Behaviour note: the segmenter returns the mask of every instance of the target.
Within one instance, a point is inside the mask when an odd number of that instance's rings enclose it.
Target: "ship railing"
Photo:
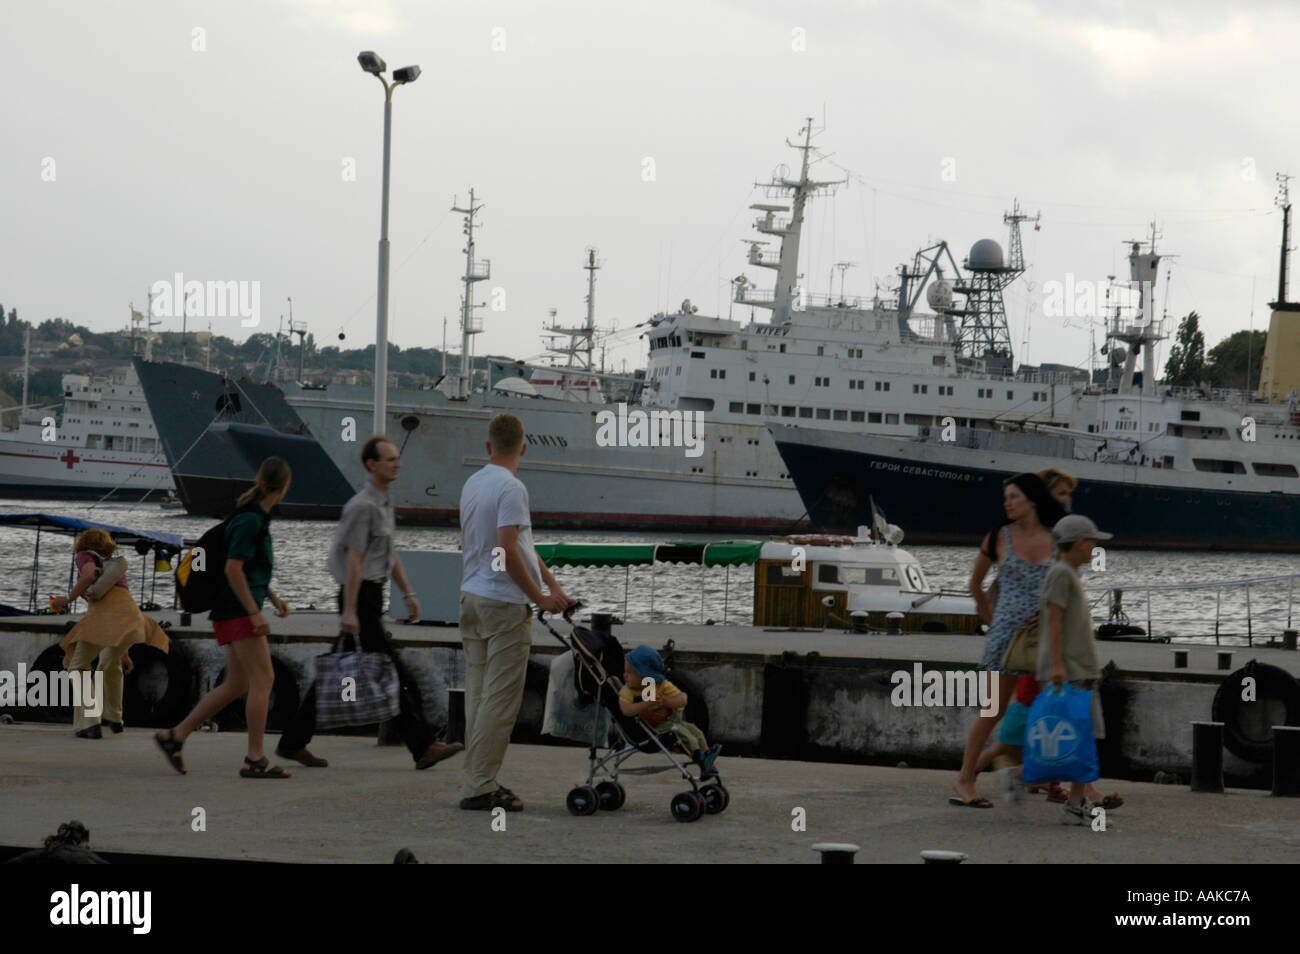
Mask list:
[[[805,294],[794,297],[795,304],[806,306],[823,307],[839,307],[853,309],[862,309],[862,299],[857,297],[847,297],[824,294]]]
[[[1235,404],[1261,403],[1253,391],[1237,389],[1217,388],[1204,388],[1180,386],[1164,388],[1162,392],[1167,396],[1188,400],[1205,400]]]
[[[947,342],[951,341],[946,332],[944,321],[939,316],[913,316],[908,318],[908,329],[919,338],[939,342]]]
[[[1243,645],[1253,648],[1255,638],[1270,642],[1273,638],[1294,627],[1295,604],[1300,574],[1293,574],[1201,583],[1169,584],[1114,584],[1085,587],[1094,608],[1103,607],[1108,614],[1107,622],[1130,623],[1134,618],[1145,621],[1146,641],[1181,641],[1204,642],[1212,639],[1214,645]]]
[[[775,232],[780,233],[789,231],[791,227],[791,218],[778,218],[770,214],[755,219],[754,228],[759,231],[766,232]]]
[[[775,289],[764,289],[750,285],[738,286],[737,287],[735,301],[742,304],[771,305],[775,302]]]

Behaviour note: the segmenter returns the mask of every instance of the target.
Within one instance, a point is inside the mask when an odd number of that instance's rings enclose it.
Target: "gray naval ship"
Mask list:
[[[538,527],[785,533],[802,524],[806,511],[766,425],[773,422],[831,431],[913,438],[948,414],[975,426],[997,419],[1070,426],[1075,414],[1071,369],[1015,367],[1001,293],[1024,269],[1019,224],[1033,220],[1016,208],[1003,219],[1010,228],[1010,260],[992,238],[976,241],[961,269],[944,241],[922,250],[900,269],[896,299],[861,299],[830,295],[811,294],[801,282],[796,268],[807,201],[831,193],[846,180],[816,180],[811,173],[820,160],[811,119],[790,146],[801,156],[797,174],[780,165],[762,186],[771,202],[755,204],[757,239],[749,241],[748,265],[776,272],[774,285],[765,289],[742,275],[733,281],[733,308],[749,308],[749,321],[702,315],[688,299],[673,313],[658,313],[641,325],[649,347],[647,366],[631,377],[603,374],[593,364],[596,258],[589,252],[586,323],[548,331],[568,340],[560,366],[498,363],[481,386],[471,378],[473,336],[483,331],[473,286],[490,278],[490,263],[476,259],[474,200],[465,210],[466,256],[461,314],[462,370],[444,377],[434,390],[388,389],[387,419],[375,428],[371,387],[286,388],[286,401],[354,487],[364,482],[358,438],[377,428],[393,436],[403,455],[403,477],[392,490],[400,520],[411,523],[454,525],[463,481],[485,463],[487,424],[496,413],[513,412],[525,423],[529,446],[518,473],[529,489],[533,520]]]

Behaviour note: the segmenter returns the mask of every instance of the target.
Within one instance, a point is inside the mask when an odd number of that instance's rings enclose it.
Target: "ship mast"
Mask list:
[[[466,258],[465,274],[462,279],[464,287],[461,305],[462,342],[461,361],[451,397],[460,400],[467,399],[472,391],[472,336],[483,331],[482,319],[474,314],[474,310],[483,306],[473,302],[473,284],[490,278],[490,260],[474,260],[475,243],[474,239],[475,217],[485,205],[475,202],[475,192],[471,187],[467,207],[459,207],[454,197],[451,211],[460,213],[464,216],[463,233],[467,236],[464,251]]]
[[[1111,341],[1123,342],[1128,346],[1119,386],[1119,393],[1153,395],[1156,375],[1154,345],[1165,337],[1162,331],[1162,321],[1155,317],[1154,292],[1158,275],[1159,263],[1163,256],[1156,251],[1156,243],[1161,234],[1156,231],[1156,222],[1151,222],[1150,240],[1129,240],[1130,281],[1138,293],[1136,321],[1125,319],[1122,308],[1116,308],[1107,335],[1108,346]],[[1145,350],[1143,374],[1140,386],[1135,382],[1138,354]]]
[[[736,282],[734,301],[771,310],[773,325],[790,323],[794,300],[799,293],[798,255],[806,201],[811,196],[832,194],[833,188],[847,180],[815,181],[808,178],[812,148],[813,120],[810,116],[800,131],[805,136],[802,145],[786,139],[787,145],[803,152],[799,179],[790,179],[785,165],[779,166],[768,183],[755,183],[755,187],[764,187],[769,197],[780,197],[788,193],[792,195],[791,206],[760,203],[750,207],[765,214],[755,221],[756,232],[780,237],[780,251],[776,255],[761,251],[764,240],[750,240],[749,264],[776,270],[777,274],[775,288],[770,291],[755,289],[747,283]],[[790,218],[776,218],[777,212],[791,212]]]
[[[556,309],[551,310],[553,323],[545,329],[548,333],[547,349],[557,355],[566,357],[565,367],[580,369],[589,372],[594,371],[594,345],[596,334],[595,311],[595,273],[601,266],[597,258],[597,249],[589,246],[586,250],[586,262],[583,267],[588,273],[588,292],[585,300],[587,305],[585,324],[578,327],[568,328],[555,323]],[[592,391],[599,391],[599,383],[588,373],[578,376],[579,387],[575,389],[573,380],[567,375],[560,375],[561,389],[566,392],[580,390],[583,395],[582,400],[590,402]],[[568,344],[555,344],[558,336],[567,336]]]
[[[1270,305],[1275,310],[1286,310],[1289,278],[1290,224],[1291,205],[1289,197],[1288,181],[1294,176],[1277,173],[1278,192],[1276,203],[1283,213],[1282,240],[1281,244],[1278,294],[1277,301]]]

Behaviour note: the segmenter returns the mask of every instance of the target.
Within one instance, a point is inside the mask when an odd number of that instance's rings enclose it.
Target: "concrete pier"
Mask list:
[[[891,674],[920,664],[927,670],[972,670],[984,648],[982,637],[935,634],[894,635],[757,629],[753,627],[630,623],[615,627],[615,634],[627,648],[642,642],[666,652],[673,677],[693,698],[686,716],[732,753],[793,759],[956,768],[974,707],[896,707],[891,700]],[[1108,736],[1100,747],[1102,770],[1108,777],[1150,780],[1158,770],[1187,778],[1192,768],[1192,722],[1209,720],[1216,691],[1229,673],[1219,670],[1216,647],[1188,645],[1188,667],[1175,669],[1169,645],[1157,643],[1101,642],[1097,648],[1107,674],[1100,689]],[[172,623],[173,649],[169,657],[139,647],[133,654],[140,671],[128,681],[128,724],[161,725],[176,721],[221,675],[225,659],[203,617],[182,629],[174,612],[150,614]],[[284,620],[272,618],[277,681],[270,728],[279,728],[313,678],[313,657],[328,650],[337,632],[337,616],[324,613],[297,613]],[[446,725],[447,689],[463,685],[464,662],[457,628],[390,623],[390,628],[419,684],[427,717],[436,725]],[[57,644],[68,618],[47,616],[0,619],[0,671],[58,662]],[[535,620],[532,661],[515,741],[540,741],[550,663],[563,648]],[[1229,752],[1223,758],[1226,784],[1267,789],[1271,784],[1271,764],[1246,762]],[[1300,676],[1300,653],[1277,647],[1236,648],[1235,666],[1256,659]],[[239,728],[240,711],[234,706],[220,720],[226,730]],[[42,717],[29,712],[10,710],[22,722]]]
[[[94,849],[191,857],[304,862],[387,863],[405,846],[422,862],[645,862],[653,857],[687,863],[818,863],[815,842],[851,842],[862,847],[855,861],[919,864],[922,850],[943,849],[967,853],[970,863],[1292,863],[1300,853],[1300,799],[1273,798],[1265,792],[1231,789],[1220,795],[1193,794],[1185,785],[1101,782],[1106,792],[1120,788],[1127,803],[1108,815],[1105,832],[1060,824],[1060,806],[1032,795],[1019,807],[1005,806],[993,775],[983,775],[982,788],[997,804],[991,811],[951,807],[946,802],[953,771],[722,757],[718,765],[731,796],[727,811],[685,825],[670,818],[668,803],[684,784],[668,774],[623,778],[628,799],[620,810],[575,818],[563,806],[567,790],[586,776],[585,751],[515,744],[508,750],[501,779],[525,801],[525,811],[505,816],[505,831],[493,831],[489,813],[459,810],[460,756],[417,772],[405,752],[356,737],[321,736],[312,748],[331,762],[324,770],[292,765],[293,779],[255,782],[237,777],[247,738],[237,733],[195,733],[184,747],[190,774],[174,774],[143,728],[94,742],[74,738],[68,726],[0,724],[0,847],[35,847],[61,823],[76,818],[88,827]],[[194,830],[197,808],[202,808],[205,830]],[[803,809],[804,831],[795,831],[796,809]]]

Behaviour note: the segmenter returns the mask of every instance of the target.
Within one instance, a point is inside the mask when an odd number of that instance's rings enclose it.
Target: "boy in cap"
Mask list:
[[[657,735],[673,731],[684,748],[701,768],[701,776],[705,778],[715,775],[714,764],[721,745],[710,747],[702,731],[681,717],[688,700],[687,695],[666,679],[664,663],[659,653],[648,645],[639,645],[625,656],[624,686],[619,693],[620,709],[624,716],[641,716]],[[641,698],[647,677],[654,682],[654,689],[649,700]]]
[[[1067,682],[1076,689],[1092,690],[1092,717],[1095,739],[1104,739],[1104,725],[1096,687],[1100,674],[1090,612],[1079,574],[1079,567],[1090,563],[1096,541],[1112,539],[1112,534],[1100,531],[1092,520],[1080,514],[1070,514],[1056,523],[1051,531],[1058,557],[1044,579],[1039,611],[1040,627],[1037,678],[1041,684],[1061,685]],[[1072,782],[1067,802],[1062,808],[1064,824],[1089,825],[1092,807],[1085,798],[1089,783]]]

